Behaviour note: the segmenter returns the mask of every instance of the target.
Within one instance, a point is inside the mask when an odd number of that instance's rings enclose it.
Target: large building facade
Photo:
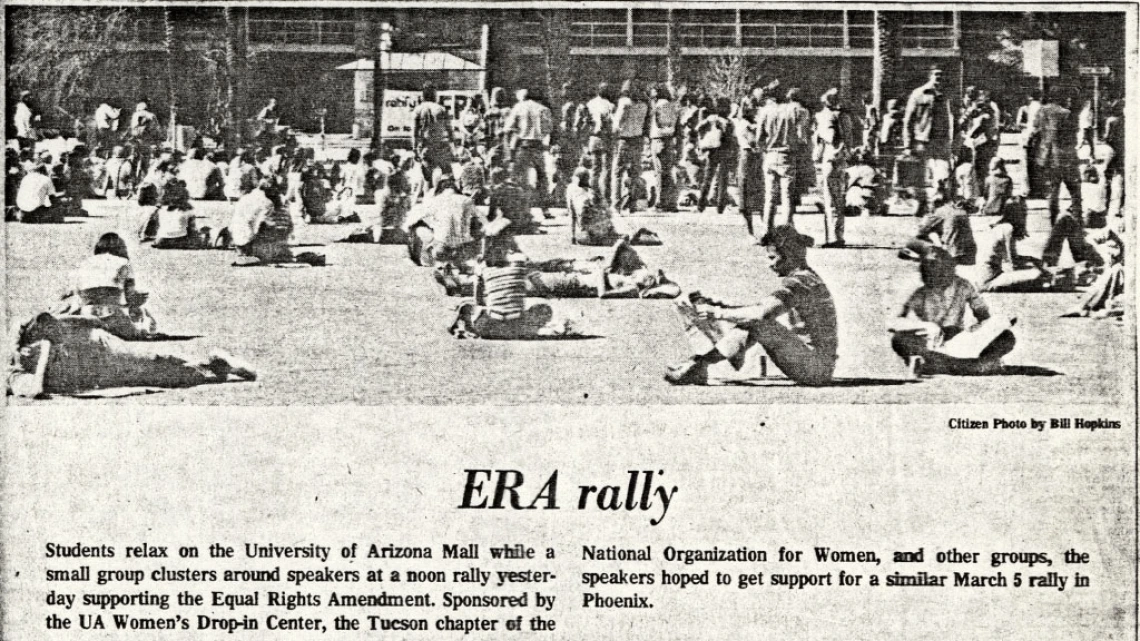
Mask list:
[[[836,86],[853,102],[872,88],[872,70],[876,49],[876,11],[831,8],[804,10],[697,7],[662,8],[637,4],[623,8],[607,3],[600,9],[566,9],[563,17],[567,76],[583,94],[603,79],[614,83],[626,78],[694,85],[702,82],[715,60],[741,58],[758,81],[775,78],[802,87],[809,97]],[[487,88],[544,85],[547,81],[548,9],[415,8],[411,9],[290,9],[257,7],[238,9],[249,69],[243,109],[255,109],[258,101],[273,96],[280,102],[283,119],[309,131],[317,128],[317,114],[323,112],[329,132],[350,131],[353,121],[353,74],[336,68],[374,54],[377,24],[388,23],[397,28],[393,48],[441,49],[483,67],[476,81]],[[894,60],[882,97],[903,97],[906,90],[920,84],[932,65],[943,68],[951,93],[967,85],[989,86],[1007,105],[1019,102],[1038,81],[989,60],[1004,31],[1025,21],[1026,14],[1005,12],[910,11],[889,13]],[[129,82],[161,109],[163,65],[147,64],[163,47],[162,10],[142,8],[122,48],[139,59],[137,80]],[[1118,14],[1083,14],[1077,23],[1099,35],[1090,51],[1082,51],[1091,64],[1110,65],[1122,78],[1124,25]],[[174,11],[187,52],[215,47],[223,28],[220,9],[199,6]],[[179,104],[189,122],[205,109],[204,98],[193,96],[193,81]],[[412,89],[431,73],[391,73],[388,87]],[[448,85],[447,73],[433,75],[439,84]]]

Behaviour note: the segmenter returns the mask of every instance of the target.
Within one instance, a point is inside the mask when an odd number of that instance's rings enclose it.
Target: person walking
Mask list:
[[[545,153],[553,132],[553,124],[551,110],[542,103],[542,96],[533,90],[522,89],[517,93],[518,101],[507,117],[504,127],[505,135],[514,136],[513,166],[515,171],[515,179],[521,186],[529,185],[529,172],[533,168],[536,175],[536,182],[533,193],[537,196],[531,202],[537,201],[545,217],[550,218],[548,201],[549,192],[548,188]]]
[[[1060,189],[1063,184],[1070,194],[1069,213],[1079,220],[1082,216],[1081,188],[1076,148],[1077,142],[1077,126],[1075,114],[1061,104],[1063,91],[1053,87],[1048,93],[1044,104],[1038,112],[1033,127],[1038,139],[1038,147],[1035,163],[1046,188],[1051,224],[1055,223],[1059,214]]]
[[[815,115],[815,156],[819,163],[820,175],[824,181],[823,200],[825,219],[825,242],[821,247],[844,247],[846,243],[844,235],[845,224],[846,176],[847,163],[853,143],[851,118],[840,105],[838,88],[831,88],[821,98],[823,108]]]
[[[611,196],[610,169],[612,160],[614,103],[610,100],[610,89],[608,84],[603,82],[598,85],[595,97],[586,103],[586,108],[589,118],[588,126],[589,134],[586,153],[590,160],[591,182],[599,197],[608,202]]]
[[[654,87],[651,93],[652,109],[650,113],[649,133],[654,172],[657,178],[658,190],[658,210],[665,212],[676,212],[678,197],[676,185],[673,174],[676,162],[677,138],[677,127],[679,119],[679,110],[668,87],[664,83]]]
[[[613,129],[616,140],[616,148],[614,152],[611,185],[615,209],[620,211],[627,206],[632,212],[633,204],[632,190],[627,190],[622,181],[628,176],[631,182],[640,172],[641,161],[646,123],[649,113],[649,107],[641,93],[639,85],[633,79],[627,79],[622,86],[619,99],[614,112]]]

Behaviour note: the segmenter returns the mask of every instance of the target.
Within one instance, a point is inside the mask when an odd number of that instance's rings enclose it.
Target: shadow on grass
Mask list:
[[[188,341],[204,337],[200,335],[185,335],[161,333],[141,339],[143,342],[171,342]]]
[[[899,379],[860,377],[836,378],[827,384],[814,386],[804,385],[785,377],[773,377],[727,380],[721,382],[723,386],[756,387],[786,387],[795,386],[809,388],[831,388],[892,386],[912,384],[920,382],[909,379]]]
[[[1025,376],[1030,377],[1044,377],[1063,376],[1064,373],[1044,367],[1031,365],[1006,365],[999,371],[988,373],[965,374],[958,376],[981,377]]]
[[[524,342],[547,341],[573,341],[602,339],[605,336],[588,334],[574,334],[570,335],[549,335],[545,336],[541,335],[534,336],[512,337],[505,337],[499,338],[491,337],[478,339],[484,341],[507,342]]]

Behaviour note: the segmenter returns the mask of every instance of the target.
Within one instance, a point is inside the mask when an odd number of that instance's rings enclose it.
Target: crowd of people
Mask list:
[[[944,92],[940,69],[905,99],[887,99],[882,110],[866,95],[854,110],[836,88],[813,101],[777,80],[760,81],[746,96],[729,97],[627,80],[616,89],[603,82],[588,97],[565,85],[555,114],[538,88],[517,90],[513,104],[501,87],[470,101],[456,119],[428,84],[413,115],[412,150],[351,151],[343,161],[324,160],[279,132],[273,100],[255,118],[265,125],[247,146],[230,150],[199,138],[177,151],[144,101],[138,103],[126,131],[118,133],[119,108],[101,104],[85,141],[35,129],[29,95],[21,95],[16,138],[6,151],[8,220],[48,223],[83,214],[83,200],[103,198],[131,203],[130,232],[156,249],[228,249],[236,252],[235,266],[278,264],[324,265],[324,255],[293,251],[290,241],[298,224],[351,224],[342,241],[407,244],[411,261],[428,269],[447,295],[465,298],[450,329],[454,337],[515,338],[562,336],[577,330],[547,305],[527,305],[527,297],[675,298],[695,355],[665,375],[672,384],[704,384],[710,365],[724,360],[739,368],[748,349],[758,343],[782,372],[801,384],[822,385],[832,380],[838,352],[835,306],[828,288],[806,259],[815,240],[796,229],[796,212],[814,190],[824,218],[824,249],[846,247],[845,218],[853,214],[908,213],[920,218],[915,237],[899,254],[918,262],[923,284],[889,325],[894,349],[915,372],[972,374],[1001,372],[1001,358],[1014,347],[1013,318],[991,316],[983,292],[1091,289],[1071,315],[1120,316],[1123,308],[1123,103],[1114,100],[1103,123],[1095,122],[1083,101],[1059,88],[1031,97],[1015,117],[1027,180],[1016,186],[998,152],[1007,116],[986,89],[967,88],[958,105]],[[633,246],[663,243],[653,230],[628,228],[622,216],[643,208],[669,214],[684,209],[727,211],[736,208],[779,279],[779,287],[755,303],[729,303],[690,292],[644,261]],[[12,371],[34,375],[49,349],[36,344],[79,339],[153,363],[125,342],[156,336],[156,323],[134,286],[123,238],[110,233],[80,270],[60,309],[18,329]],[[515,238],[545,232],[543,222],[563,206],[570,220],[569,243],[610,248],[596,259],[531,259]],[[176,382],[225,379],[222,369],[250,379],[253,368],[227,355],[196,364],[182,359]],[[1041,258],[1021,254],[1030,197],[1047,200],[1050,228]],[[222,220],[195,212],[196,201],[229,202]],[[995,220],[978,239],[972,221],[979,215]],[[1060,211],[1061,188],[1068,190],[1070,208]]]

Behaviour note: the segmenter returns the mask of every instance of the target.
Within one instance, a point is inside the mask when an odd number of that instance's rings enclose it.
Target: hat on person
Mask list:
[[[787,248],[793,248],[801,250],[814,246],[814,239],[810,236],[802,234],[791,225],[785,224],[776,227],[763,236],[759,244],[766,247],[773,247],[781,251]]]

